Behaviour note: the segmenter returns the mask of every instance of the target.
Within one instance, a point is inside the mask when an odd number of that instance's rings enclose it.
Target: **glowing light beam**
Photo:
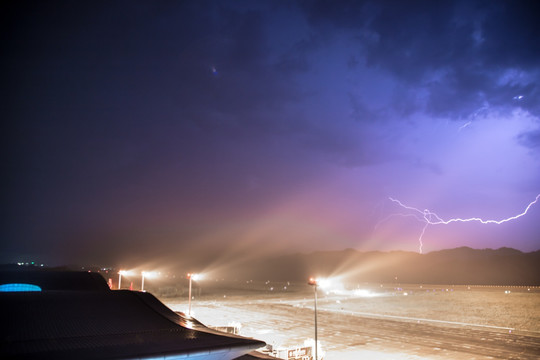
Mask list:
[[[519,218],[527,214],[530,208],[540,200],[540,194],[538,194],[535,199],[528,204],[524,210],[524,211],[516,215],[506,218],[498,220],[491,220],[493,219],[485,220],[479,217],[465,218],[453,218],[446,220],[443,219],[438,215],[428,209],[423,210],[403,204],[400,200],[389,197],[389,200],[396,203],[401,207],[412,212],[415,218],[424,223],[419,239],[419,253],[423,253],[423,237],[429,225],[447,225],[456,222],[479,222],[483,224],[495,224],[499,225]],[[410,214],[407,215],[403,214],[399,214],[405,216],[411,216]]]

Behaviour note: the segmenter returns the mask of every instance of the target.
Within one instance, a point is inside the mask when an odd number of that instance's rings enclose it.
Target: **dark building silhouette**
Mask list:
[[[265,345],[262,341],[220,332],[208,328],[194,319],[171,310],[149,293],[121,290],[111,291],[100,274],[85,272],[5,271],[0,273],[0,286],[6,291],[0,292],[0,357],[4,359],[158,359],[177,359],[182,358],[205,359],[220,359],[253,358],[248,353]]]

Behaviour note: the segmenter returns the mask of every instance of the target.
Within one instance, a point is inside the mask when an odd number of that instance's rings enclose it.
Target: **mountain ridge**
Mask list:
[[[399,251],[384,252],[380,251],[372,251],[364,252],[352,249],[336,251],[318,251],[277,256],[271,256],[243,264],[233,276],[240,278],[247,278],[281,280],[303,280],[312,276],[327,277],[337,276],[353,282],[413,283],[480,285],[540,285],[540,250],[526,253],[512,248],[504,247],[496,249],[475,249],[468,247],[461,247],[420,254],[415,252]]]

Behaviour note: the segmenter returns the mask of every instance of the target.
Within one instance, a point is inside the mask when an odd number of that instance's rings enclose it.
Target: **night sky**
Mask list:
[[[419,237],[425,224],[388,197],[421,210],[428,209],[444,219],[476,217],[499,220],[521,213],[540,193],[540,5],[539,1],[14,1],[1,4],[1,103],[4,164],[0,261],[34,260],[51,263],[113,263],[210,258],[341,249],[419,251]],[[427,226],[423,239],[423,252],[465,246],[476,248],[512,247],[524,251],[540,250],[540,200],[524,216],[504,224],[456,223]]]

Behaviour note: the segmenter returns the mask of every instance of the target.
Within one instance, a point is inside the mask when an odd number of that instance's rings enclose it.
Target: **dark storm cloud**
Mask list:
[[[525,146],[530,147],[528,148],[535,149],[540,148],[540,130],[536,130],[528,132],[519,135],[518,140]]]
[[[311,68],[309,63],[308,56],[310,46],[306,46],[306,42],[301,42],[296,44],[292,50],[281,56],[281,57],[275,65],[277,70],[286,74],[292,74],[300,72],[306,72]]]
[[[213,2],[157,3],[136,2],[130,6],[118,1],[101,8],[87,3],[71,4],[60,2],[40,6],[29,16],[13,22],[9,33],[7,66],[16,68],[7,78],[15,91],[9,93],[17,98],[11,109],[32,126],[47,122],[51,131],[60,131],[67,142],[82,136],[90,142],[94,135],[105,143],[99,145],[118,147],[115,139],[121,138],[128,148],[141,140],[156,151],[160,144],[152,144],[154,131],[159,138],[163,129],[172,135],[164,142],[173,141],[173,133],[183,140],[174,145],[192,145],[193,134],[205,136],[218,133],[222,136],[238,136],[246,133],[261,134],[274,128],[281,132],[286,125],[274,117],[257,115],[276,108],[278,103],[294,97],[294,90],[265,62],[266,40],[260,15],[252,11],[243,9],[236,10]],[[32,99],[33,106],[28,108],[22,99]],[[148,134],[146,129],[148,124],[157,125]],[[38,136],[40,141],[48,141],[49,136]],[[30,32],[27,28],[44,30]],[[146,153],[134,146],[132,150]],[[26,65],[14,64],[22,60]]]
[[[156,3],[136,2],[130,7],[128,3],[114,2],[102,8],[89,3],[41,5],[34,17],[25,18],[11,29],[9,54],[13,54],[12,61],[18,60],[17,55],[23,55],[28,63],[23,71],[28,75],[12,74],[12,84],[19,88],[30,88],[26,83],[20,84],[21,77],[29,82],[41,84],[33,95],[39,95],[43,106],[54,106],[59,100],[47,91],[52,85],[66,96],[59,105],[64,106],[64,101],[75,107],[81,101],[89,98],[102,108],[133,106],[137,110],[144,106],[139,103],[133,103],[133,99],[165,105],[175,104],[195,122],[194,115],[202,110],[237,115],[235,121],[248,121],[239,117],[263,106],[270,107],[289,94],[285,85],[266,63],[266,35],[262,31],[262,19],[258,12],[221,6],[219,2],[172,2]],[[26,34],[25,27],[43,28],[42,32]]]
[[[149,219],[154,209],[158,214],[183,212],[178,207],[190,204],[190,213],[198,213],[207,203],[226,201],[233,205],[242,189],[242,177],[257,176],[275,180],[273,187],[279,187],[280,175],[266,177],[268,169],[244,168],[250,164],[264,162],[271,167],[275,162],[263,160],[269,155],[254,150],[251,155],[243,153],[243,147],[265,147],[265,133],[287,130],[288,125],[264,113],[274,109],[280,101],[293,96],[292,91],[265,61],[266,41],[260,14],[247,9],[223,6],[218,2],[105,2],[101,3],[31,2],[8,7],[4,25],[3,92],[8,100],[2,104],[9,122],[10,138],[7,145],[10,156],[8,175],[11,185],[9,218],[14,222],[6,232],[8,237],[23,239],[41,238],[44,243],[53,243],[60,238],[93,237],[91,228],[101,228],[101,234],[114,232],[107,223],[114,217],[119,229],[136,219]],[[20,226],[22,217],[34,222],[35,227]],[[227,143],[230,138],[238,139],[237,143]]]
[[[538,79],[538,25],[533,21],[533,2],[488,2],[316,1],[286,2],[264,1],[13,1],[2,5],[0,75],[1,109],[4,120],[7,212],[3,246],[9,251],[34,246],[42,250],[100,255],[109,244],[111,252],[151,252],[153,239],[163,253],[203,238],[227,243],[248,233],[254,238],[269,238],[283,217],[288,226],[298,219],[298,243],[310,244],[312,219],[324,219],[320,233],[329,232],[363,211],[350,194],[369,202],[393,189],[415,188],[424,197],[425,182],[442,189],[461,188],[461,168],[471,182],[482,171],[513,163],[519,170],[505,173],[535,183],[534,167],[499,134],[511,134],[512,140],[537,151]],[[487,115],[492,108],[504,116],[521,107],[534,113],[497,122]],[[364,229],[351,219],[349,245],[365,235]],[[468,160],[465,155],[490,149],[496,140],[500,151]],[[462,118],[464,124],[445,121]],[[446,175],[456,182],[445,185]],[[478,118],[478,127],[468,125]]]
[[[514,106],[513,97],[517,95],[535,99],[539,97],[540,66],[538,62],[540,55],[540,25],[535,14],[540,12],[540,4],[536,1],[490,1],[486,2],[454,1],[355,1],[343,2],[338,5],[328,2],[303,2],[313,26],[324,28],[330,26],[343,29],[358,39],[358,47],[362,49],[367,66],[385,70],[409,86],[426,89],[428,93],[427,110],[434,115],[455,118],[467,117],[479,108],[478,103],[486,102],[493,106]],[[529,101],[518,105],[540,114],[539,101]],[[521,71],[524,75],[519,77]]]

